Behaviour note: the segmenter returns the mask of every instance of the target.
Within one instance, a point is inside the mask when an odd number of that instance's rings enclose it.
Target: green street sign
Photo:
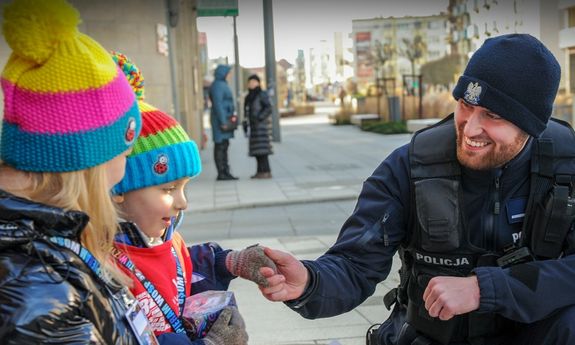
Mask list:
[[[239,13],[238,8],[238,0],[197,0],[197,17],[216,16],[238,16]]]

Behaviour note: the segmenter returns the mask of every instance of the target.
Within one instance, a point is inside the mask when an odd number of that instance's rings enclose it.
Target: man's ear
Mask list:
[[[124,202],[124,195],[122,194],[118,194],[116,195],[112,195],[112,199],[114,203],[120,204]]]

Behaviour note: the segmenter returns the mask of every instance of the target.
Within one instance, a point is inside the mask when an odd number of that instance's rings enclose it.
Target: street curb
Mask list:
[[[260,202],[245,203],[209,208],[192,208],[188,210],[194,214],[205,213],[209,213],[219,211],[230,211],[242,209],[246,209],[259,207],[263,207],[286,206],[296,204],[301,204],[320,203],[333,201],[333,202],[357,199],[359,195],[354,193],[353,195],[343,195],[330,197],[306,198]]]

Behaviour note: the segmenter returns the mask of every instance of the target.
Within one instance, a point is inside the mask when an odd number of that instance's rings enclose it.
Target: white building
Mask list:
[[[449,48],[447,41],[447,15],[442,15],[415,17],[410,16],[398,18],[394,17],[352,20],[352,36],[354,43],[355,74],[359,85],[373,84],[377,73],[381,79],[384,75],[386,78],[395,77],[397,86],[401,81],[404,74],[419,74],[419,67],[427,62],[439,59],[448,54]],[[407,43],[412,43],[420,39],[423,44],[422,55],[412,64],[406,53],[409,49]],[[385,64],[381,67],[381,57],[378,57],[378,51],[384,47],[388,47],[388,54],[384,54],[388,59]]]

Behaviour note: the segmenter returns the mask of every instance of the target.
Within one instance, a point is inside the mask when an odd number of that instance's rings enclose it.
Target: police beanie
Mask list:
[[[504,118],[532,136],[537,137],[543,132],[551,115],[553,104],[558,88],[561,76],[560,66],[551,52],[537,39],[527,34],[510,34],[487,39],[484,43],[472,56],[464,72],[453,91],[453,95],[456,100],[462,98],[468,103],[486,108]]]

